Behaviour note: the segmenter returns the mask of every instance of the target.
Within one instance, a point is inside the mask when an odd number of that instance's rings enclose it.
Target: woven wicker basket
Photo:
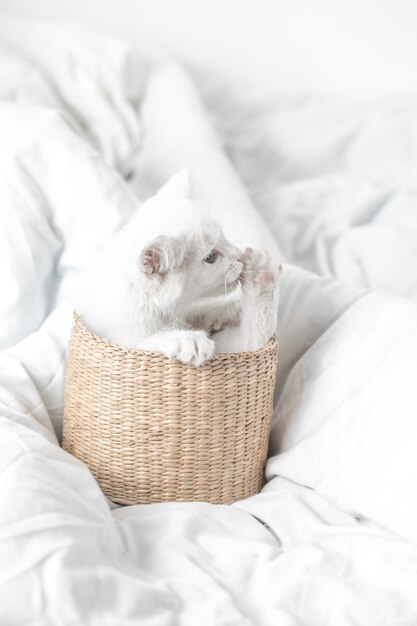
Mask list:
[[[66,372],[63,432],[63,447],[87,464],[104,492],[113,502],[131,504],[171,501],[204,501],[226,504],[248,497],[258,492],[262,485],[268,445],[277,357],[277,344],[275,336],[263,349],[252,352],[217,355],[201,368],[186,365],[160,354],[124,348],[89,332],[75,313]]]

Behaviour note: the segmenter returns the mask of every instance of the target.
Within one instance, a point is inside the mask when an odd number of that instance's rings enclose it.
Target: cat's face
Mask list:
[[[241,257],[242,252],[226,239],[220,227],[215,222],[206,222],[198,235],[192,235],[189,247],[189,256],[185,260],[185,266],[187,274],[187,286],[196,297],[215,296],[228,293],[237,287],[243,268]]]
[[[159,290],[167,295],[171,293],[174,298],[180,297],[185,303],[190,303],[200,298],[224,295],[237,288],[243,267],[241,260],[241,251],[229,242],[225,237],[221,229],[215,222],[206,219],[190,232],[185,232],[177,236],[160,236],[144,249],[140,256],[140,270]]]
[[[237,288],[243,267],[240,257],[242,252],[226,239],[219,225],[208,217],[190,200],[185,173],[181,173],[173,178],[149,203],[142,215],[142,230],[152,222],[152,228],[148,233],[159,230],[161,234],[144,244],[134,262],[138,272],[138,288],[149,287],[161,304],[160,308],[174,306],[178,306],[184,311],[187,305],[201,298],[223,295]]]

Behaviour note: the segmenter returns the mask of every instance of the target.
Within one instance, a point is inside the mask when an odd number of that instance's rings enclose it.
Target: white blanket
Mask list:
[[[258,212],[222,149],[188,75],[170,61],[72,27],[18,22],[3,19],[0,25],[0,344],[4,349],[0,356],[0,625],[137,625],[243,626],[255,624],[289,626],[414,626],[417,622],[417,422],[417,330],[416,221],[413,201],[417,143],[413,102],[379,103],[357,109],[333,103],[302,102],[274,103],[273,114],[263,110],[264,124],[245,125],[240,135],[224,137],[258,205]],[[279,378],[267,484],[261,494],[231,507],[181,503],[116,508],[106,500],[86,467],[59,448],[64,370],[75,284],[92,257],[146,196],[171,174],[185,166],[191,167],[201,186],[204,201],[236,244],[282,248],[287,260],[282,287]]]

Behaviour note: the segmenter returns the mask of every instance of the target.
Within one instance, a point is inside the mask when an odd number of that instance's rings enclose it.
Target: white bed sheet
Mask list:
[[[415,163],[414,110],[409,101],[396,101],[394,123],[383,102],[357,112],[334,103],[278,103],[239,135],[225,135],[246,188],[223,152],[188,75],[169,60],[72,27],[3,20],[0,25],[1,56],[0,153],[0,343],[4,348],[0,358],[0,624],[54,624],[110,625],[136,624],[329,626],[378,625],[414,626],[417,622],[417,470],[413,446],[416,430],[417,311],[415,301],[413,167]],[[268,483],[261,494],[230,507],[193,503],[114,508],[105,498],[86,467],[59,448],[65,358],[75,286],[88,261],[147,196],[170,174],[189,165],[200,185],[203,200],[236,243],[275,247],[285,261],[280,320],[280,362]],[[268,132],[266,162],[263,133]],[[130,175],[129,186],[120,174]]]

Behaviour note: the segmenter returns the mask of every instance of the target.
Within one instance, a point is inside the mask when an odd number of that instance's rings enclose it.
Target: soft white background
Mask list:
[[[179,58],[212,69],[232,79],[243,79],[259,96],[270,92],[301,91],[346,94],[357,96],[377,96],[392,93],[402,93],[417,89],[417,2],[412,0],[210,0],[37,0],[0,0],[0,8],[20,14],[42,17],[75,19],[130,38],[151,41],[162,45]]]
[[[202,106],[191,80],[171,61],[154,65],[142,93],[143,57],[131,55],[129,47],[75,29],[4,20],[0,25],[0,330],[7,345],[23,340],[0,354],[0,565],[0,624],[42,626],[81,623],[85,626],[196,626],[249,626],[415,626],[417,622],[417,421],[417,139],[417,96],[414,57],[415,3],[232,3],[134,2],[101,3],[16,2],[6,4],[16,13],[77,17],[135,39],[160,42],[182,59],[220,75],[213,109],[228,110],[234,126],[220,136],[236,163],[237,173],[220,147],[211,123],[213,105]],[[136,196],[115,170],[135,162],[139,136],[143,137],[137,168],[138,180],[154,187],[189,163],[219,215],[238,245],[269,246],[266,233],[282,246],[286,262],[281,284],[279,391],[271,443],[283,453],[270,458],[267,470],[269,481],[263,493],[230,507],[185,503],[111,509],[88,470],[59,447],[66,350],[71,321],[71,306],[60,305],[35,334],[53,303],[66,298],[95,253],[137,204]],[[307,97],[277,97],[257,104],[248,116],[240,105],[229,107],[221,78],[244,79],[249,89],[233,96],[304,91]],[[354,104],[342,98],[309,98],[312,92],[373,96],[397,93],[396,97]],[[66,120],[78,121],[78,135]]]

